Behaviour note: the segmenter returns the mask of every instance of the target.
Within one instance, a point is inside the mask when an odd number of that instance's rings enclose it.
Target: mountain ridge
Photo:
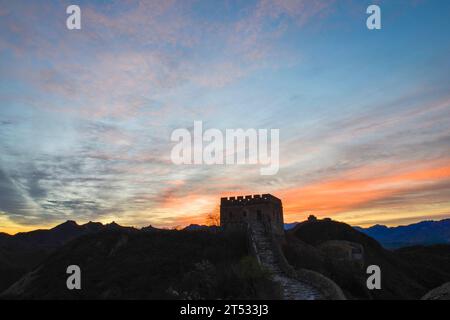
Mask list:
[[[450,218],[439,220],[426,220],[411,224],[392,227],[380,224],[376,224],[367,228],[357,226],[353,226],[354,229],[363,233],[373,238],[382,244],[386,248],[393,249],[410,246],[421,245],[445,244],[450,243]],[[145,227],[139,228],[118,225],[115,221],[106,224],[90,221],[84,224],[78,224],[76,221],[68,220],[49,229],[38,229],[26,232],[20,232],[13,235],[4,232],[0,232],[0,244],[7,242],[34,247],[39,247],[47,249],[58,247],[70,240],[84,234],[88,234],[105,230],[124,229],[133,231],[142,230],[151,231],[164,229],[156,228],[150,225]],[[198,230],[211,228],[210,226],[194,224],[191,224],[182,229],[189,230]],[[285,223],[284,227],[286,231],[294,229],[300,222],[293,222],[291,223]]]
[[[354,229],[363,233],[373,238],[383,245],[385,248],[394,249],[411,246],[422,245],[446,244],[450,243],[450,218],[439,220],[425,220],[410,224],[391,227],[382,224],[378,224],[365,228],[357,226],[353,226]],[[286,231],[293,230],[301,222],[294,222],[290,223],[285,223],[284,227]]]
[[[368,228],[354,227],[357,230],[375,239],[387,248],[393,249],[410,246],[421,245],[430,245],[444,243],[442,244],[450,243],[450,218],[437,221],[431,220],[426,220],[411,224],[394,227],[386,227],[388,226],[378,224]]]

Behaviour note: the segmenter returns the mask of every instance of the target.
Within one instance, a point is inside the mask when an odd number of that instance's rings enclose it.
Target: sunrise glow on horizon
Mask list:
[[[450,218],[450,59],[449,22],[450,1],[376,1],[383,11],[383,28],[371,31],[366,28],[366,7],[374,1],[316,1],[264,0],[211,2],[205,1],[78,1],[82,14],[82,30],[66,30],[66,1],[0,1],[0,232],[14,233],[52,227],[67,220],[75,220],[80,224],[93,221],[139,227],[150,225],[167,228],[206,223],[206,215],[219,211],[220,197],[271,193],[282,200],[285,222],[303,221],[311,214],[365,227],[377,224],[396,226],[422,221]],[[178,128],[192,129],[194,121],[203,121],[204,127],[224,130],[231,128],[280,129],[280,169],[276,175],[263,176],[256,165],[174,165],[171,161],[171,132]]]

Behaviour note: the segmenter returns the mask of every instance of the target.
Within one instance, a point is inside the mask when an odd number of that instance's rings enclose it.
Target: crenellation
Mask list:
[[[221,200],[221,204],[225,204],[254,203],[258,203],[262,200],[264,201],[281,202],[281,200],[277,198],[270,194],[261,194],[263,195],[255,194],[257,195],[236,196],[226,197],[222,197]]]

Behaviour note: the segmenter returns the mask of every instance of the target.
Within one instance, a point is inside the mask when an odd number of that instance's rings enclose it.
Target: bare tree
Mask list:
[[[218,212],[211,212],[210,214],[209,212],[206,218],[206,224],[209,226],[219,226],[220,224],[220,217]]]

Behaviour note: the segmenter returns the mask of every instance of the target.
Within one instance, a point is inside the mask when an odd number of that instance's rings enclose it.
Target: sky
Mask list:
[[[311,214],[362,226],[381,224],[393,226],[429,219],[450,219],[450,2],[443,0],[390,1],[340,0],[333,1],[295,0],[179,1],[47,1],[0,0],[0,232],[12,233],[53,226],[66,220],[112,222],[135,226],[175,227],[205,222],[205,215],[219,211],[220,197],[252,194],[271,193],[283,200],[285,222],[301,221]],[[202,121],[205,128],[267,128],[280,129],[280,170],[276,175],[262,176],[257,165],[176,165],[171,162],[171,133],[178,128],[192,128],[194,121]],[[381,7],[382,30],[368,30],[366,8],[375,3]],[[66,9],[72,3],[81,7],[81,30],[68,30]]]

